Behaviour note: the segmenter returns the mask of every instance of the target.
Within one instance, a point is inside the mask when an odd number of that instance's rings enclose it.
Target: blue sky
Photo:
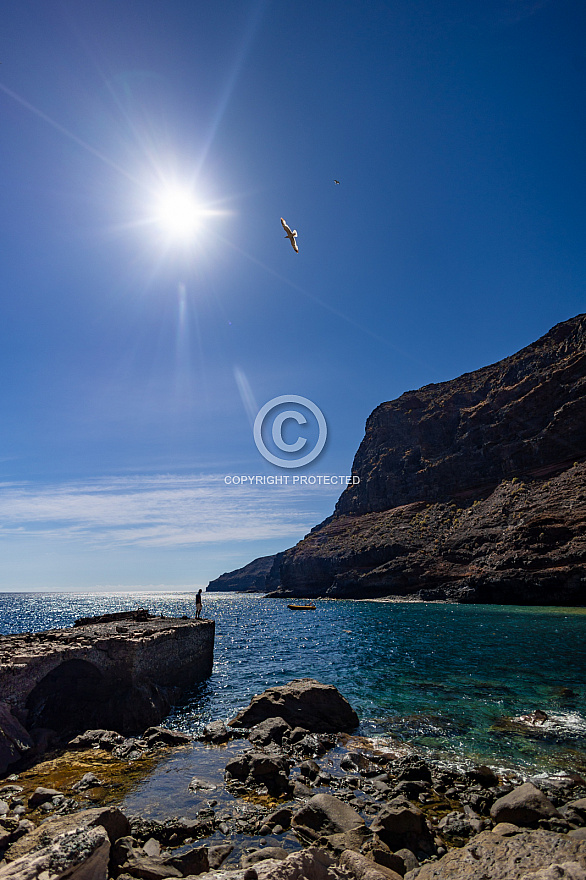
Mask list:
[[[263,460],[254,443],[251,425],[258,408],[276,396],[298,394],[316,403],[327,419],[328,443],[319,458],[299,471],[304,475],[348,474],[369,414],[376,405],[422,385],[449,379],[511,354],[584,308],[586,9],[580,0],[381,0],[283,3],[276,0],[27,0],[3,5],[0,28],[0,590],[193,587],[262,555],[289,547],[332,511],[340,489],[334,485],[226,486],[226,475],[283,475],[285,471]],[[197,212],[189,234],[160,206],[168,190],[190,198]],[[298,230],[298,256],[283,235],[280,216]],[[300,429],[288,423],[288,443],[306,428]]]

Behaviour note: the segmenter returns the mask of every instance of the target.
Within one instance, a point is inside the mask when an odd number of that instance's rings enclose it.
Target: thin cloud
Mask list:
[[[226,485],[222,476],[156,476],[120,477],[74,483],[57,484],[41,487],[25,484],[4,484],[0,496],[0,537],[39,537],[88,543],[99,546],[167,547],[231,541],[252,541],[279,538],[296,540],[315,524],[315,495],[329,493],[333,506],[340,487],[244,486]]]

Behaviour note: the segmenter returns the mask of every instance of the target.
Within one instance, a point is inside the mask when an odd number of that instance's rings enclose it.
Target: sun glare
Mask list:
[[[197,230],[202,214],[201,210],[190,191],[186,189],[174,188],[163,192],[158,201],[156,216],[156,220],[161,229],[171,238],[181,240],[186,240],[192,237]]]

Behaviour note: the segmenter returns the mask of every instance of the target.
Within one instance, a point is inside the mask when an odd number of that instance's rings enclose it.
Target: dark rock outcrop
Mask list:
[[[0,772],[4,772],[10,764],[15,763],[34,747],[33,739],[11,711],[11,707],[4,702],[0,702]]]
[[[276,556],[272,555],[257,558],[240,569],[225,573],[209,582],[206,592],[222,591],[263,592],[267,587],[267,577],[271,569]]]
[[[371,831],[376,834],[392,851],[405,847],[413,851],[425,849],[432,853],[433,847],[431,836],[425,820],[424,814],[404,797],[399,796],[381,808],[371,824]]]
[[[527,782],[496,801],[491,808],[490,813],[495,822],[506,822],[523,826],[536,824],[540,819],[547,819],[553,817],[562,818],[551,801],[537,788],[531,783]]]
[[[270,794],[277,796],[288,791],[290,787],[289,780],[289,773],[292,761],[284,755],[270,754],[263,752],[248,752],[228,762],[226,766],[226,777],[229,782],[234,779],[250,787],[264,785]]]
[[[419,599],[538,604],[583,604],[586,600],[586,464],[581,462],[586,455],[586,314],[556,326],[536,342],[509,358],[451,381],[428,386],[381,405],[371,414],[351,471],[361,480],[344,491],[332,516],[291,549],[277,557],[267,583],[281,584],[272,595],[313,597],[360,598],[415,595]]]
[[[285,685],[268,689],[261,694],[253,697],[249,706],[229,722],[229,726],[250,728],[268,719],[280,718],[292,727],[302,727],[310,731],[318,733],[350,732],[358,726],[358,717],[348,702],[335,687],[323,684],[311,678],[293,680]]]
[[[292,729],[288,723],[281,718],[270,718],[263,721],[251,728],[248,734],[248,740],[254,745],[258,747],[264,747],[272,744],[281,745],[285,733],[290,733]]]
[[[318,794],[313,797],[293,815],[291,822],[293,827],[310,829],[321,834],[329,834],[342,833],[358,827],[364,825],[364,821],[352,807],[336,797],[328,794]]]

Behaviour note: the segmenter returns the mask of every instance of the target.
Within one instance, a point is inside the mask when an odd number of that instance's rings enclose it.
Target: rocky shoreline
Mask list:
[[[218,721],[207,726],[197,742],[175,731],[152,727],[140,737],[126,738],[112,731],[86,731],[67,744],[68,779],[58,773],[58,760],[46,761],[44,778],[34,768],[10,774],[0,785],[0,880],[107,880],[156,880],[196,876],[202,880],[369,880],[468,878],[526,880],[586,880],[586,781],[574,772],[526,780],[514,774],[498,775],[488,767],[449,768],[412,753],[384,751],[353,735],[358,718],[337,689],[303,678],[260,694],[228,724]],[[198,748],[224,770],[221,784],[210,783],[202,762],[202,775],[184,779],[184,786],[198,796],[200,807],[192,817],[171,816],[160,819],[125,812],[123,799],[129,779],[132,785],[166,755],[185,748]],[[82,773],[83,761],[71,772],[76,755],[93,762],[94,771]]]

